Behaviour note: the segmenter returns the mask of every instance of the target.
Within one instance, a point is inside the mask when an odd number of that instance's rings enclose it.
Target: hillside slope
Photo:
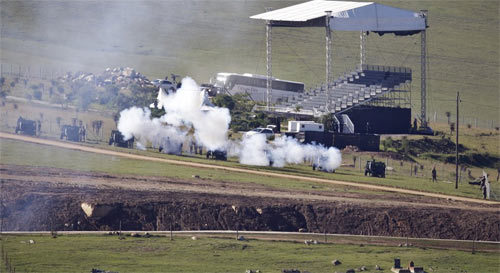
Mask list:
[[[266,7],[281,8],[299,2],[295,1],[166,1],[44,2],[1,2],[0,61],[5,65],[4,70],[9,70],[10,64],[31,66],[31,71],[36,71],[39,65],[61,72],[69,70],[102,71],[105,67],[130,66],[152,78],[163,77],[172,73],[191,76],[200,82],[207,82],[217,71],[265,73],[265,34],[263,22],[249,19],[251,15],[263,12]],[[429,117],[437,111],[438,119],[445,120],[445,110],[454,113],[454,99],[458,90],[462,93],[462,115],[470,120],[478,117],[481,126],[498,125],[500,100],[499,91],[499,1],[381,1],[380,3],[413,10],[429,9]],[[324,80],[324,29],[274,29],[273,33],[273,73],[279,78],[303,81],[311,87]],[[367,41],[367,63],[412,67],[414,73],[413,96],[414,109],[419,109],[420,69],[420,36],[406,37],[382,36],[370,34]],[[334,74],[338,74],[351,69],[358,63],[359,32],[334,32]]]

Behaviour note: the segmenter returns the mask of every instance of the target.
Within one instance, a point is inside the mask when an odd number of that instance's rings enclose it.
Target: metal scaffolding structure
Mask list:
[[[322,87],[326,94],[323,105],[318,107],[322,113],[337,113],[337,102],[332,99],[337,95],[332,93],[335,89],[332,70],[333,63],[332,56],[332,31],[359,31],[360,35],[359,71],[354,71],[342,78],[361,77],[351,73],[359,73],[366,64],[366,40],[368,32],[378,33],[382,35],[386,33],[393,33],[397,35],[413,35],[421,32],[421,127],[427,127],[426,102],[427,48],[426,43],[427,11],[423,10],[420,13],[384,5],[373,2],[352,2],[315,0],[275,10],[266,9],[265,13],[254,15],[249,18],[266,21],[266,66],[267,70],[266,111],[278,111],[278,106],[271,106],[272,98],[272,59],[271,55],[272,45],[272,27],[325,27],[326,67],[325,83]],[[391,90],[394,94],[382,93],[379,99],[373,99],[372,104],[389,104],[402,105],[408,105],[409,87],[405,86],[398,90]],[[303,109],[294,112],[303,112],[307,110],[313,113],[318,110]],[[345,102],[341,102],[342,110]],[[284,111],[291,111],[288,109],[280,109]]]
[[[426,109],[426,91],[427,84],[426,86],[427,70],[427,54],[426,35],[426,31],[425,29],[421,31],[421,128],[428,128],[427,120]],[[428,10],[422,10],[421,15],[425,20],[425,25],[427,25],[427,16]]]
[[[267,77],[266,88],[266,107],[268,111],[269,109],[271,100],[272,80],[272,26],[270,22],[271,21],[267,21],[266,26],[266,73]]]
[[[330,25],[331,11],[326,11],[325,21],[326,39],[326,75],[325,79],[327,88],[326,92],[327,96],[325,108],[328,112],[330,109],[330,94],[331,92],[332,74],[331,68],[332,64],[332,53],[331,55],[332,47],[332,40],[331,29]]]
[[[365,47],[366,41],[366,32],[364,31],[360,31],[360,68],[362,68],[365,63],[366,65],[366,45]]]

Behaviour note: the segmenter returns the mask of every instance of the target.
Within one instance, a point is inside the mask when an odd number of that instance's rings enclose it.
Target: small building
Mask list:
[[[305,132],[324,132],[324,125],[320,123],[316,123],[313,121],[288,121],[288,132],[294,133]]]

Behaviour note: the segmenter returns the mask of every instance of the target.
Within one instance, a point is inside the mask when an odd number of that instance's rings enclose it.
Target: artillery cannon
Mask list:
[[[40,121],[37,121],[25,119],[21,117],[19,117],[17,121],[15,132],[17,134],[27,135],[32,136],[40,135],[41,125]]]
[[[135,137],[130,138],[132,139],[124,140],[124,136],[122,135],[120,131],[116,130],[112,130],[111,135],[109,141],[109,145],[126,148],[133,148],[134,138]]]
[[[385,178],[385,173],[386,167],[385,163],[373,160],[371,161],[367,161],[365,168],[365,176],[369,175],[368,174],[373,177],[378,177]]]

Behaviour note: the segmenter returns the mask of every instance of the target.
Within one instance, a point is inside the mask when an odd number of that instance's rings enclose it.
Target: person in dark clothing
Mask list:
[[[431,174],[432,172],[432,180],[433,182],[437,182],[437,172],[435,167],[433,167]]]

